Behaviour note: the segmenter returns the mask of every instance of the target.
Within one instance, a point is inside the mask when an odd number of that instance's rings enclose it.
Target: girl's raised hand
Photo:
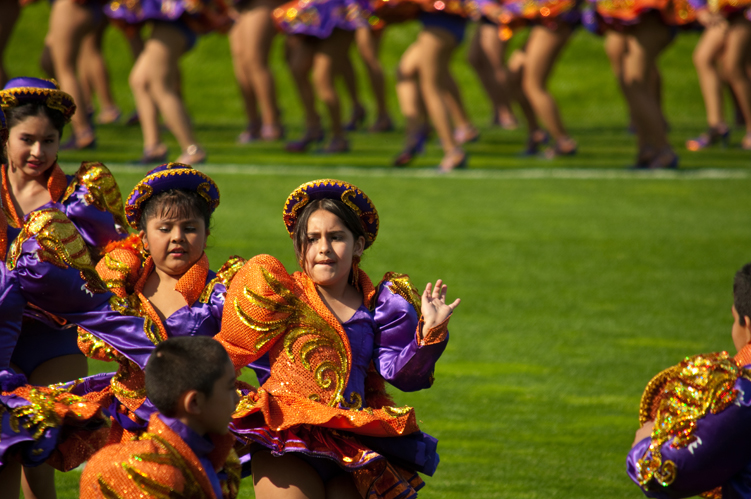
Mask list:
[[[423,331],[427,332],[433,327],[438,325],[445,321],[452,312],[459,304],[461,300],[457,299],[452,303],[446,305],[446,297],[447,287],[440,278],[433,289],[432,283],[428,283],[421,297],[421,311],[424,322]]]

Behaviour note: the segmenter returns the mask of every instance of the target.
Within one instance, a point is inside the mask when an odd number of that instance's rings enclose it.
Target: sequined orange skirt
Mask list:
[[[695,21],[695,11],[687,0],[601,0],[596,3],[596,12],[601,17],[604,24],[617,28],[638,23],[643,15],[649,12],[654,11],[658,13],[665,24],[672,26],[681,26],[689,24]]]

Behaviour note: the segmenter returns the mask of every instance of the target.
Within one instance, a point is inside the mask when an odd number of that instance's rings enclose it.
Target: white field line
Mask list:
[[[751,178],[751,169],[722,169],[716,168],[677,170],[664,170],[588,169],[552,168],[459,170],[444,175],[432,169],[420,168],[406,168],[402,169],[388,168],[297,166],[271,165],[208,164],[197,166],[200,171],[210,174],[246,175],[253,176],[305,176],[312,177],[381,177],[462,179],[473,180],[496,179],[639,179],[647,180],[660,179],[672,180],[731,179],[744,179]],[[147,172],[146,167],[139,165],[110,163],[106,165],[115,173],[126,172]],[[79,165],[64,162],[65,171],[70,171]]]

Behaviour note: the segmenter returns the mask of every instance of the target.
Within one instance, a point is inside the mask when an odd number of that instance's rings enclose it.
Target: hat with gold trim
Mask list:
[[[366,236],[365,249],[375,242],[379,227],[379,218],[376,208],[366,194],[357,187],[344,181],[332,179],[313,180],[301,185],[290,194],[285,203],[283,213],[283,219],[287,230],[292,238],[300,212],[310,201],[318,199],[332,199],[341,201],[355,212],[359,217],[365,231]]]
[[[165,163],[151,170],[134,188],[128,197],[125,208],[126,217],[131,227],[137,230],[144,203],[154,195],[172,189],[182,189],[196,192],[208,203],[212,213],[220,203],[220,194],[217,185],[208,175],[195,169],[189,165],[180,163]]]
[[[54,79],[45,79],[30,77],[18,77],[10,80],[0,92],[0,105],[4,111],[29,103],[39,103],[61,112],[65,118],[66,123],[70,121],[76,110],[75,100],[68,94],[62,91]]]

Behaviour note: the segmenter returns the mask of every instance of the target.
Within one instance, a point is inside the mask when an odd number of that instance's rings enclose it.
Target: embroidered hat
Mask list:
[[[344,181],[332,179],[323,179],[304,183],[292,192],[285,202],[283,213],[283,219],[290,237],[293,237],[299,214],[310,201],[318,199],[333,199],[341,201],[355,212],[360,219],[366,234],[365,248],[371,246],[376,238],[379,226],[379,218],[376,208],[366,194],[355,186]]]
[[[31,77],[18,77],[10,80],[0,92],[0,105],[4,111],[28,103],[39,103],[61,112],[65,118],[67,124],[77,109],[73,97],[59,89],[57,82],[53,79],[49,80]]]
[[[134,188],[128,197],[125,208],[126,217],[131,227],[137,230],[142,211],[142,205],[154,195],[172,189],[183,189],[196,192],[207,201],[212,213],[220,203],[220,194],[217,186],[213,180],[204,173],[194,169],[190,165],[179,163],[165,163],[151,170]]]

